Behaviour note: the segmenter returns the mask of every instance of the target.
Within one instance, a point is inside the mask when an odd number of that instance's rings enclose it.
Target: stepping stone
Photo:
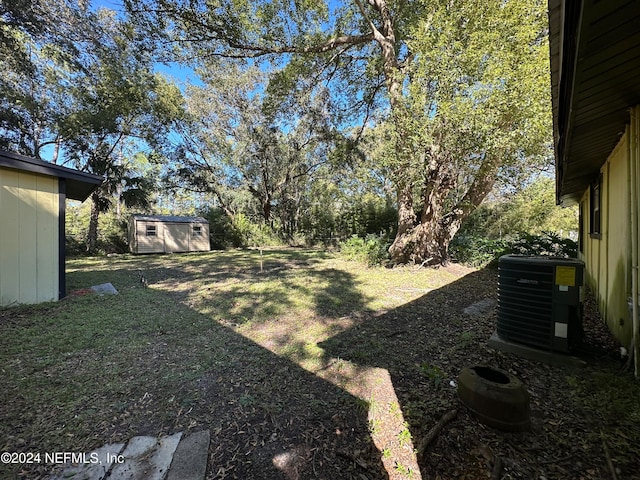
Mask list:
[[[496,302],[493,298],[485,298],[467,307],[463,311],[464,313],[471,316],[480,315],[484,314],[488,312],[495,306]]]
[[[105,284],[95,285],[97,286],[92,286],[91,289],[92,290],[98,294],[103,295],[115,295],[119,293],[111,283],[103,283]]]
[[[174,453],[182,436],[182,431],[171,436],[159,438],[144,436],[135,437],[130,440],[126,448],[122,454],[124,457],[124,463],[119,463],[115,465],[108,479],[111,480],[164,480],[171,464]]]
[[[89,463],[73,464],[65,468],[61,475],[57,476],[49,477],[49,480],[104,480],[118,455],[121,453],[125,445],[123,442],[118,444],[108,444],[94,451],[84,455],[84,459]]]
[[[207,430],[190,434],[181,440],[174,454],[172,463],[166,480],[203,480],[205,476],[206,472],[210,439],[210,432]]]

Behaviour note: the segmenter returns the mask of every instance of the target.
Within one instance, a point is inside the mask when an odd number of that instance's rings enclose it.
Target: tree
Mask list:
[[[133,175],[129,159],[142,149],[161,150],[174,120],[181,115],[182,98],[178,88],[153,71],[151,58],[131,40],[131,31],[128,25],[117,20],[113,12],[102,10],[98,16],[95,51],[96,61],[89,66],[81,82],[76,81],[70,87],[70,113],[59,121],[59,134],[62,139],[67,158],[75,164],[76,168],[106,177],[105,181],[91,196],[92,207],[87,240],[88,252],[95,252],[98,235],[98,216],[111,208],[116,197],[128,206],[149,207],[152,183],[146,177]]]
[[[44,147],[51,144],[58,146],[57,125],[59,119],[65,115],[67,103],[67,89],[71,77],[82,73],[86,61],[81,52],[86,49],[87,41],[86,33],[94,31],[91,25],[94,15],[79,7],[78,3],[71,0],[61,0],[54,2],[42,0],[16,0],[0,3],[0,50],[4,53],[0,57],[0,141],[0,147],[40,158]],[[57,159],[57,148],[53,160]]]
[[[332,85],[335,119],[349,125],[376,119],[386,144],[383,157],[395,186],[399,213],[397,235],[389,251],[396,262],[445,262],[448,243],[468,216],[488,194],[501,172],[517,168],[544,154],[543,146],[550,146],[546,29],[546,2],[539,0],[490,0],[482,3],[469,0],[367,0],[355,0],[334,10],[333,2],[280,0],[252,2],[229,0],[214,3],[196,0],[127,0],[125,5],[144,29],[162,36],[166,45],[184,45],[195,58],[211,57],[266,59],[286,67],[272,76],[273,90],[285,94],[310,85]]]
[[[47,146],[54,145],[52,162],[74,163],[75,168],[104,176],[106,181],[91,195],[92,209],[88,234],[88,251],[96,251],[98,216],[108,210],[113,204],[148,207],[152,188],[149,178],[135,174],[131,164],[135,153],[142,149],[155,152],[162,149],[173,120],[181,115],[182,98],[177,87],[153,72],[153,60],[133,38],[131,26],[117,18],[115,12],[105,9],[96,12],[86,9],[86,3],[69,0],[50,1],[36,0],[28,2],[20,0],[0,4],[0,45],[6,55],[0,56],[0,147],[41,158]]]
[[[284,122],[278,119],[278,110],[264,104],[264,96],[259,94],[262,72],[256,68],[240,69],[232,64],[216,62],[207,65],[201,71],[202,86],[190,86],[187,90],[188,117],[177,130],[181,137],[181,145],[174,159],[175,172],[168,175],[173,179],[182,179],[181,185],[190,185],[201,191],[214,194],[220,207],[231,217],[236,214],[232,201],[238,197],[237,190],[244,190],[252,197],[257,206],[257,212],[267,225],[274,226],[274,219],[280,219],[281,233],[290,238],[297,228],[300,206],[307,178],[328,161],[327,148],[332,134],[323,117],[323,106],[307,102],[303,113],[295,112]]]
[[[560,207],[555,204],[555,180],[548,175],[541,175],[519,191],[498,198],[484,204],[473,214],[468,223],[459,232],[468,235],[479,236],[493,239],[504,238],[515,238],[523,234],[539,235],[548,231],[564,237],[578,235],[578,211],[577,206],[569,207]]]

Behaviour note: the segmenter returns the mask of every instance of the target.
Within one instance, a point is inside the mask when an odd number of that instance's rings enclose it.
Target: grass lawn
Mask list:
[[[602,451],[602,437],[609,443],[615,465],[626,474],[638,451],[624,447],[624,438],[640,440],[639,431],[628,426],[639,419],[638,402],[609,402],[618,407],[615,425],[601,407],[582,399],[598,398],[587,382],[596,377],[603,393],[622,385],[624,395],[640,398],[637,383],[610,375],[604,350],[591,369],[559,369],[539,365],[488,349],[485,342],[495,326],[494,312],[478,317],[464,315],[461,310],[478,300],[495,297],[495,271],[473,271],[455,266],[437,269],[399,268],[368,268],[323,251],[276,249],[173,255],[99,257],[70,260],[67,265],[68,288],[72,291],[110,281],[120,292],[117,296],[73,295],[57,303],[0,310],[0,450],[14,452],[86,451],[138,435],[157,435],[189,430],[211,429],[208,478],[483,478],[492,468],[485,449],[505,457],[505,471],[545,474],[549,478],[561,478],[567,467],[545,462],[545,455],[561,458],[560,452],[581,460],[582,478],[599,478],[608,472]],[[485,362],[510,370],[523,380],[532,394],[534,432],[527,434],[501,434],[479,424],[463,410],[425,457],[418,460],[413,449],[444,412],[458,406],[455,389],[448,385],[466,365]],[[51,465],[0,466],[0,478],[36,478],[50,471]],[[568,403],[581,412],[578,419],[562,414]],[[576,453],[570,439],[581,434],[581,450]],[[148,278],[149,288],[143,288],[138,281],[139,270]],[[512,448],[524,440],[539,450]],[[572,424],[567,432],[556,425],[563,420]]]

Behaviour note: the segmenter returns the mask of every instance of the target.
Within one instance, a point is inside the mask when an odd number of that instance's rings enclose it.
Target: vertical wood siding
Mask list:
[[[165,247],[162,229],[162,225],[158,222],[140,221],[136,221],[135,231],[136,241],[136,253],[161,253],[165,252]],[[152,226],[156,226],[156,236],[147,236],[147,225]]]
[[[172,253],[185,252],[189,251],[189,240],[192,227],[191,223],[166,223],[163,225],[165,248],[166,253]]]
[[[0,169],[0,305],[44,302],[58,299],[58,202],[58,178],[4,169]]]
[[[190,246],[189,244],[190,251],[210,251],[209,224],[205,223],[200,224],[192,224],[190,227],[191,236],[190,234]],[[201,226],[201,231],[200,235],[194,235],[194,226]]]
[[[210,251],[209,228],[208,223],[189,223],[143,220],[132,217],[130,221],[129,232],[130,251],[137,254],[150,253],[174,253],[194,251]],[[147,236],[147,225],[154,225],[156,229],[156,236]],[[200,227],[200,235],[194,234],[194,227]]]
[[[629,181],[629,145],[628,134],[624,134],[600,171],[602,176],[601,197],[601,238],[592,238],[589,233],[591,229],[590,206],[590,197],[588,189],[581,199],[584,225],[582,241],[584,246],[582,256],[586,266],[586,283],[596,297],[601,315],[617,339],[624,345],[628,345],[631,337],[632,328],[627,302],[631,289],[631,259],[630,214],[629,201],[630,196]]]

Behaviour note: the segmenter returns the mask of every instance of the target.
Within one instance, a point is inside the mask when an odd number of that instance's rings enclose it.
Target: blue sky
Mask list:
[[[175,64],[167,65],[159,63],[156,63],[155,70],[175,80],[179,85],[187,82],[188,81],[195,84],[199,84],[197,76],[191,68],[190,68]],[[121,12],[124,8],[122,1],[118,0],[94,0],[90,3],[94,9],[105,8],[116,11]]]

